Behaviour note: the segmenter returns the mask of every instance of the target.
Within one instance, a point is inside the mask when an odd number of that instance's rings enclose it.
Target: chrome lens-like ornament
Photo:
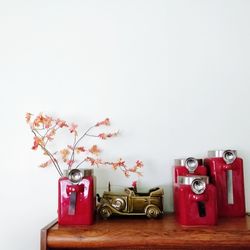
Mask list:
[[[225,152],[224,150],[223,157],[224,161],[228,164],[230,164],[234,162],[236,158],[236,154],[231,150],[226,150]]]
[[[82,180],[83,176],[82,172],[78,169],[73,169],[69,172],[68,176],[69,180],[73,183],[76,184],[80,182]]]
[[[206,184],[204,180],[200,179],[194,179],[191,184],[191,190],[196,194],[200,194],[204,193],[204,192],[206,188]]]
[[[194,173],[194,172],[198,166],[198,160],[192,157],[188,157],[190,158],[187,158],[185,162],[185,166],[188,170],[190,173]]]
[[[185,185],[191,185],[194,180],[198,179],[203,181],[207,184],[209,184],[209,177],[207,176],[195,175],[191,175],[193,176],[178,176],[177,181],[178,184]]]

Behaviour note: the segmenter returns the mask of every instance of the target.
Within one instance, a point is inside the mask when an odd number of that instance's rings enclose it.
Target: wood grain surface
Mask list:
[[[165,215],[162,219],[154,220],[150,220],[143,217],[124,217],[112,218],[108,220],[97,220],[95,224],[90,226],[59,226],[57,223],[48,228],[46,241],[47,249],[126,249],[205,249],[250,249],[250,217],[248,216],[241,218],[225,218],[219,219],[218,225],[214,226],[192,227],[185,227],[178,224],[175,220],[174,215]],[[43,238],[45,234],[43,231]]]

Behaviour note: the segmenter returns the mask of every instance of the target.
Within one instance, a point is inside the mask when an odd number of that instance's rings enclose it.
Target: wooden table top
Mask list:
[[[152,220],[142,217],[123,217],[111,218],[108,220],[97,220],[95,224],[90,226],[60,226],[55,222],[42,229],[43,237],[46,237],[47,249],[65,248],[78,249],[92,248],[101,249],[105,248],[112,249],[201,249],[250,249],[250,216],[239,218],[220,218],[217,226],[188,227],[182,226],[177,223],[173,214],[167,214],[162,219]]]

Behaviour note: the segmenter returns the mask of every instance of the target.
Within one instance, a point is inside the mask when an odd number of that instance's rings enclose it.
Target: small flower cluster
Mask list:
[[[88,128],[80,137],[77,130],[78,125],[74,123],[69,124],[65,121],[59,118],[55,119],[50,116],[42,114],[35,116],[30,113],[26,113],[26,121],[29,125],[34,137],[32,149],[34,150],[41,149],[44,155],[48,156],[48,160],[39,166],[44,168],[52,164],[54,165],[60,176],[63,176],[62,168],[59,163],[61,161],[65,166],[66,164],[68,170],[80,167],[83,163],[87,163],[92,166],[111,166],[114,170],[119,169],[128,177],[131,173],[135,173],[140,176],[142,175],[140,170],[143,166],[142,162],[138,160],[133,167],[128,167],[123,159],[114,162],[106,161],[100,158],[101,149],[96,145],[92,145],[89,149],[80,144],[85,137],[96,137],[102,140],[108,139],[118,135],[119,132],[94,134],[92,132],[96,127],[105,126],[109,126],[110,122],[109,117]],[[66,129],[72,137],[72,144],[55,152],[51,152],[48,147],[55,138],[59,129]],[[76,155],[78,156],[78,160],[76,159]]]

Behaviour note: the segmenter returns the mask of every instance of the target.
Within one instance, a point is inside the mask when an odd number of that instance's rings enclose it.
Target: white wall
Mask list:
[[[4,0],[0,2],[0,99],[1,131],[0,157],[1,175],[0,193],[1,201],[0,217],[1,231],[0,248],[10,250],[39,249],[39,239],[40,229],[57,216],[57,172],[52,168],[43,170],[37,167],[42,155],[31,152],[32,136],[24,120],[25,112],[37,113],[41,111],[76,122],[83,128],[107,116],[112,119],[114,128],[120,129],[122,133],[120,137],[106,143],[103,147],[108,157],[124,157],[130,162],[139,159],[145,162],[144,177],[140,182],[142,188],[161,185],[165,188],[165,209],[172,211],[172,191],[171,186],[173,159],[186,156],[204,157],[208,149],[227,148],[237,149],[245,161],[245,185],[247,210],[250,210],[250,188],[248,180],[250,176],[250,119],[249,112],[250,100],[249,95],[250,67],[250,2],[245,0],[219,0],[199,1],[195,0],[163,1],[121,0],[105,1],[67,1],[51,0],[47,1]],[[111,171],[98,169],[98,187],[105,187],[109,179],[115,185],[130,185],[132,180]]]

